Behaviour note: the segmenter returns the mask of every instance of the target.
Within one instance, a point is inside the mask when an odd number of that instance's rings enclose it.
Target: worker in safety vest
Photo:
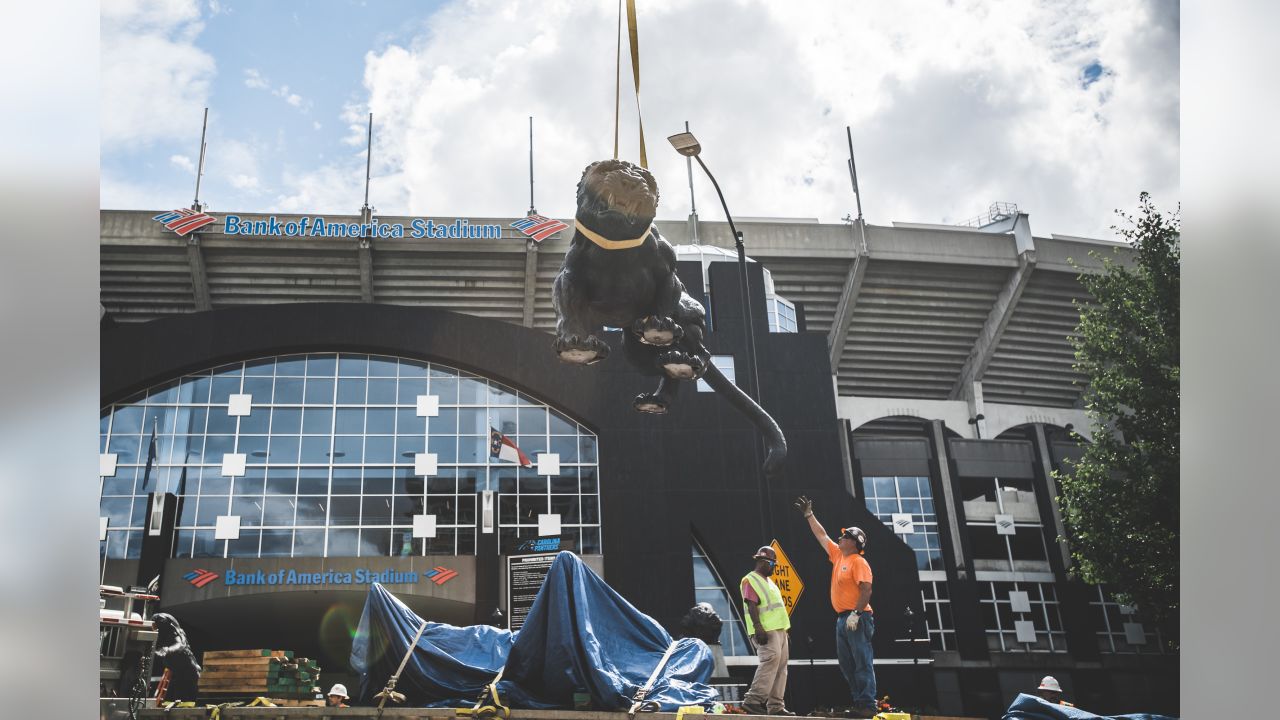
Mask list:
[[[741,580],[740,587],[747,630],[755,645],[759,662],[754,678],[741,706],[748,714],[792,716],[796,713],[785,709],[784,700],[788,672],[790,619],[780,591],[771,578],[777,563],[776,553],[770,546],[759,547],[753,558],[756,567]]]

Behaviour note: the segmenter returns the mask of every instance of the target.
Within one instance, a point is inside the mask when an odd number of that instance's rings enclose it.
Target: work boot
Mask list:
[[[878,709],[872,706],[865,706],[852,708],[847,713],[847,717],[852,718],[856,718],[864,720],[874,718],[878,712]]]
[[[785,708],[781,708],[774,710],[769,710],[769,715],[774,716],[787,716],[789,717],[796,716],[798,714]]]
[[[754,715],[768,715],[770,714],[764,705],[751,702],[743,702],[740,706],[745,714]]]

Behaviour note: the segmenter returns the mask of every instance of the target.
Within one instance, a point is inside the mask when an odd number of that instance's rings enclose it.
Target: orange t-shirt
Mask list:
[[[837,614],[850,610],[856,609],[859,593],[858,586],[860,582],[872,583],[873,575],[869,565],[861,554],[844,555],[837,543],[827,538],[824,543],[829,559],[833,566],[831,578],[830,595],[833,608]],[[865,611],[873,612],[869,601]]]

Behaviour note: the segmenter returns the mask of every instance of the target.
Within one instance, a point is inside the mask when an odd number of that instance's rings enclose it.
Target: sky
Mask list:
[[[686,162],[665,140],[689,123],[735,217],[785,217],[837,222],[857,209],[847,167],[849,126],[867,222],[960,223],[983,214],[993,202],[1011,202],[1030,215],[1032,232],[1115,239],[1116,209],[1136,211],[1140,191],[1169,211],[1179,205],[1179,5],[1169,0],[917,1],[902,3],[813,0],[637,0],[642,118],[649,165],[661,189],[659,219],[684,219],[691,209]],[[211,212],[356,214],[364,200],[367,113],[373,113],[370,203],[383,216],[516,217],[529,211],[529,117],[533,117],[534,207],[549,217],[572,218],[576,183],[587,163],[614,156],[617,0],[102,0],[101,206],[106,209],[168,210],[193,203],[203,110],[209,108],[206,164],[199,197]],[[625,39],[618,156],[639,161],[637,102]],[[692,190],[702,220],[723,220],[711,183],[696,172]]]

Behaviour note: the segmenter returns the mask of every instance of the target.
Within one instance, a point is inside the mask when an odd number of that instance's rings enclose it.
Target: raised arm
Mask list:
[[[795,507],[801,511],[817,541],[825,550],[829,537],[814,513],[812,507],[812,501],[805,496],[799,496],[795,502]]]

